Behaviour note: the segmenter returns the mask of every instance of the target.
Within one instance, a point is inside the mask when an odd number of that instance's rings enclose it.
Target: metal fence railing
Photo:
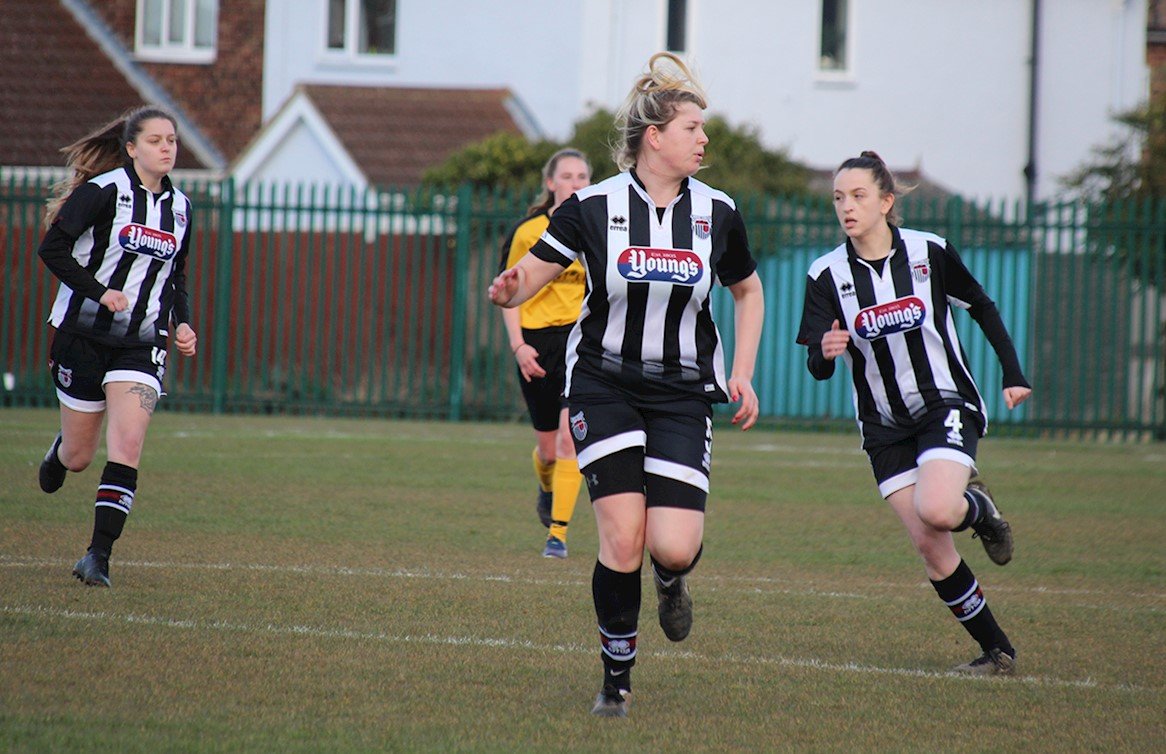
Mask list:
[[[226,412],[298,412],[452,419],[510,419],[524,413],[500,316],[484,294],[498,267],[501,241],[523,213],[530,196],[470,189],[356,190],[303,186],[236,185],[229,180],[183,186],[195,205],[189,285],[201,350],[194,360],[171,355],[166,408]],[[976,204],[955,199],[912,203],[909,195],[900,207],[908,225],[948,237],[997,303],[1035,389],[1034,399],[1013,413],[1002,407],[1000,366],[974,321],[957,313],[958,329],[997,430],[1166,440],[1166,348],[1166,201],[1092,207],[1070,202],[1027,208],[1017,203]],[[841,372],[822,385],[805,372],[803,349],[794,344],[808,263],[842,239],[828,201],[747,196],[740,203],[766,290],[767,317],[755,382],[768,421],[795,424],[840,424],[853,418],[848,376]],[[46,365],[50,330],[43,324],[57,284],[36,257],[46,181],[11,176],[0,184],[0,364],[2,405],[55,405]],[[713,301],[731,352],[732,297],[718,290]]]

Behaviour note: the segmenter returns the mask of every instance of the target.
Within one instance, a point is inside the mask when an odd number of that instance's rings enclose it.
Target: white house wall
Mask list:
[[[757,126],[767,146],[788,148],[793,158],[815,167],[829,167],[865,148],[876,148],[894,168],[920,167],[931,179],[970,196],[1023,196],[1028,146],[1030,0],[851,0],[851,75],[838,79],[817,73],[819,0],[688,0],[688,59],[695,64],[709,92],[712,112],[725,115],[731,123]],[[510,87],[549,137],[563,139],[594,103],[614,110],[651,53],[663,46],[666,0],[399,0],[398,55],[386,63],[336,62],[323,56],[323,0],[268,0],[263,117],[270,118],[298,83]],[[1146,0],[1042,0],[1041,71],[1037,165],[1039,197],[1056,193],[1057,179],[1088,158],[1091,147],[1107,141],[1114,132],[1111,114],[1137,105],[1146,97],[1148,76],[1144,61]]]
[[[345,62],[324,54],[326,0],[267,0],[263,114],[265,120],[277,111],[298,83],[395,86],[508,88],[518,93],[541,131],[568,132],[578,113],[580,43],[578,3],[565,1],[506,0],[485,2],[474,0],[398,0],[398,54],[383,62],[363,60]]]

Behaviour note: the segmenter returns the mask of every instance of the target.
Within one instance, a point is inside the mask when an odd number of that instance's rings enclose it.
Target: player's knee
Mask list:
[[[108,442],[110,459],[136,468],[139,464],[144,444],[144,436],[136,433],[127,433],[109,437]]]
[[[694,547],[687,543],[675,542],[677,543],[655,543],[650,550],[652,559],[661,566],[671,571],[686,571],[693,562],[699,549],[699,543]]]
[[[962,515],[958,514],[953,506],[942,502],[930,501],[917,506],[917,512],[921,521],[934,529],[942,531],[950,531],[956,528],[962,521]]]
[[[84,471],[92,462],[95,457],[97,448],[95,443],[79,443],[73,441],[63,444],[58,448],[57,455],[62,465],[70,472],[77,472]]]
[[[72,455],[67,458],[63,457],[58,453],[61,461],[67,470],[74,473],[83,471],[90,466],[96,453],[91,451],[87,454],[77,453]]]
[[[625,573],[629,573],[637,570],[641,567],[643,559],[643,542],[635,543],[629,541],[606,539],[600,547],[599,560],[613,570]]]

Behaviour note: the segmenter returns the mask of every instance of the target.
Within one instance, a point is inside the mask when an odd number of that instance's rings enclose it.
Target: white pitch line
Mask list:
[[[459,581],[474,581],[544,586],[588,586],[590,578],[550,578],[498,573],[464,573],[427,569],[265,564],[259,563],[185,563],[181,562],[118,560],[118,567],[170,570],[237,571],[249,572],[311,574],[326,576],[348,576]],[[702,575],[693,581],[711,592],[725,591],[731,593],[764,595],[771,594],[853,600],[883,600],[887,598],[878,591],[913,589],[930,590],[929,585],[919,582],[910,584],[884,583],[869,585],[872,591],[865,593],[836,591],[812,586],[783,586],[787,581],[770,577]],[[1044,587],[1015,587],[992,585],[991,592],[998,592],[1060,597],[1116,596],[1112,591],[1077,589],[1059,589]],[[57,559],[0,555],[0,568],[29,568],[60,567],[64,561]],[[1164,612],[1166,608],[1152,605],[1108,605],[1074,604],[1077,608],[1116,611]],[[1117,595],[1129,599],[1166,600],[1166,593],[1129,593]],[[729,587],[710,586],[710,582],[725,584]]]
[[[446,646],[467,646],[552,653],[594,654],[596,648],[573,644],[541,644],[526,640],[472,636],[444,636],[433,634],[395,634],[384,632],[310,626],[296,624],[284,625],[269,623],[261,625],[224,621],[210,621],[131,614],[50,609],[38,606],[1,605],[0,613],[24,616],[75,620],[111,621],[178,629],[363,641],[377,641],[395,644],[420,644]],[[965,682],[988,682],[1021,683],[1038,686],[1141,693],[1158,691],[1151,688],[1129,684],[1104,684],[1091,679],[1077,680],[1032,676],[1021,676],[1005,679],[964,675],[952,672],[939,672],[905,668],[893,668],[847,663],[833,663],[811,658],[795,658],[779,656],[729,654],[716,656],[687,651],[661,650],[644,652],[650,656],[698,662],[787,667],[841,673],[869,674],[928,679],[950,679]]]

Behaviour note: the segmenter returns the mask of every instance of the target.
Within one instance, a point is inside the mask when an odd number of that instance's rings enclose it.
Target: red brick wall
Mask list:
[[[213,63],[206,65],[142,62],[142,67],[167,90],[184,111],[213,142],[229,161],[237,156],[250,141],[261,126],[262,108],[262,73],[265,0],[224,0],[219,3],[217,57]],[[134,50],[137,0],[91,0],[90,5],[101,15],[129,49]]]

